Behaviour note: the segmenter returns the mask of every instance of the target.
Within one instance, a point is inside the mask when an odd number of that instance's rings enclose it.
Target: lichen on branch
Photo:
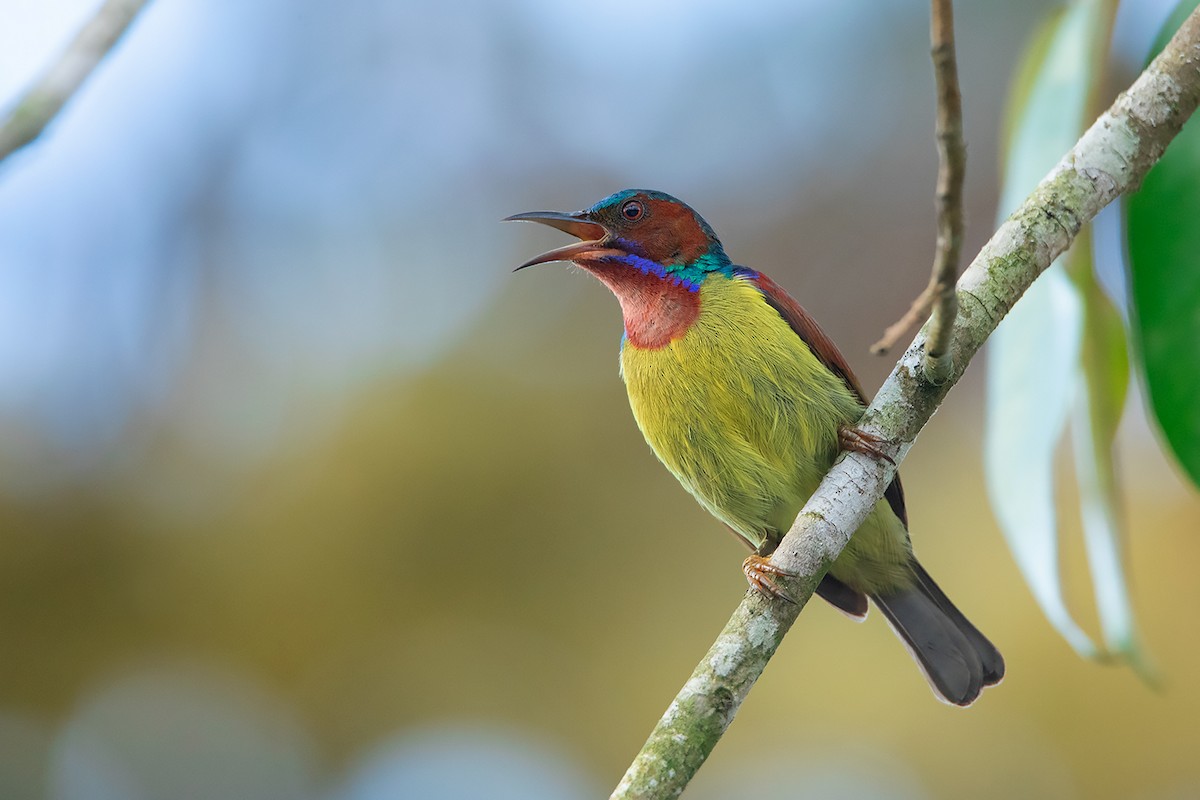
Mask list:
[[[956,293],[959,306],[950,341],[951,369],[945,383],[933,384],[924,377],[922,365],[929,326],[922,330],[894,368],[860,423],[861,428],[894,444],[892,456],[897,463],[996,326],[1038,276],[1067,248],[1083,226],[1120,194],[1134,191],[1200,102],[1200,13],[1198,9],[1189,17],[1164,50],[1096,122],[1012,215],[1004,222],[959,279]],[[829,472],[773,555],[772,562],[802,576],[786,586],[798,604],[770,602],[750,591],[656,727],[611,798],[671,798],[679,796],[712,750],[823,575],[888,485],[896,467],[889,463],[853,453],[845,455]]]

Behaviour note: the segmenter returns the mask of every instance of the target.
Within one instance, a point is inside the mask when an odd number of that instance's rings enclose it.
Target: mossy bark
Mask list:
[[[923,377],[921,363],[928,331],[923,329],[902,357],[865,414],[861,426],[895,445],[894,459],[899,463],[919,432],[996,326],[1029,286],[1067,248],[1083,226],[1118,195],[1135,189],[1200,102],[1200,13],[1194,12],[1156,60],[1090,129],[999,229],[960,278],[957,289],[959,306],[950,347],[953,367],[946,381],[935,386]],[[773,556],[775,563],[802,576],[786,587],[798,604],[769,602],[750,591],[660,721],[611,797],[616,798],[674,798],[681,794],[718,741],[820,579],[884,491],[895,471],[893,464],[849,453],[833,467]]]

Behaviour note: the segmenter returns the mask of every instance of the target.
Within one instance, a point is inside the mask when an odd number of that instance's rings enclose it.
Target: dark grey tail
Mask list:
[[[967,707],[977,699],[983,688],[1000,682],[1005,670],[1003,658],[989,640],[975,628],[949,600],[915,559],[911,563],[916,580],[912,586],[896,592],[871,596],[898,635],[902,639],[921,668],[935,693],[945,702]]]

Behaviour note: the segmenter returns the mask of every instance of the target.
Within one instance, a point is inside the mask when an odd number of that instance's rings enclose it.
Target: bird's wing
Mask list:
[[[847,361],[838,348],[803,307],[782,288],[765,274],[747,270],[743,273],[761,292],[769,305],[774,308],[824,365],[841,378],[848,388],[852,390],[865,406],[869,401]],[[903,490],[898,473],[888,487],[884,495],[893,511],[907,528],[908,523]]]

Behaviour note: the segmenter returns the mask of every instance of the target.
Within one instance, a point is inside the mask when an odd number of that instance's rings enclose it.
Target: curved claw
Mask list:
[[[793,578],[798,577],[797,573],[782,568],[770,562],[768,558],[753,553],[743,561],[742,568],[748,582],[753,589],[768,599],[781,600],[795,605],[795,599],[784,590],[771,577],[778,576]]]
[[[848,452],[855,452],[875,458],[884,460],[895,467],[895,460],[884,451],[881,446],[891,444],[888,440],[874,434],[868,433],[855,426],[841,426],[838,431],[838,441],[841,449]]]

